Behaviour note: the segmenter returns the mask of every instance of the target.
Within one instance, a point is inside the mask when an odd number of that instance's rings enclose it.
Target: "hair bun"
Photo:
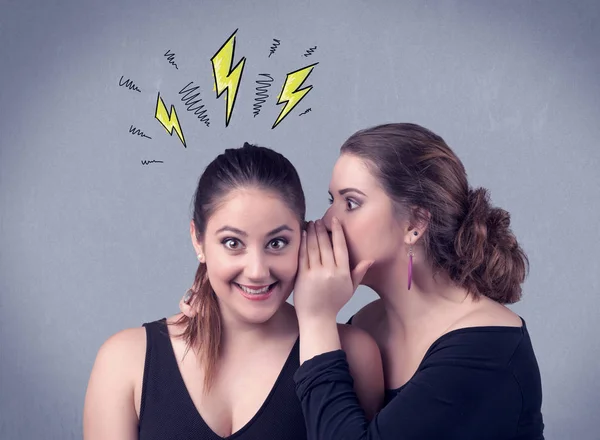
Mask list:
[[[503,303],[512,303],[518,301],[521,295],[521,285],[526,275],[528,262],[527,257],[520,247],[515,236],[510,229],[510,214],[505,210],[491,206],[488,192],[485,188],[469,189],[467,213],[456,236],[455,247],[457,258],[455,270],[458,275],[458,281],[470,290],[489,297]]]
[[[480,188],[469,190],[468,201],[469,206],[467,216],[464,220],[472,223],[474,227],[480,231],[485,233],[485,244],[494,247],[500,247],[509,250],[518,246],[517,240],[510,229],[510,214],[506,210],[491,206],[488,189]]]
[[[469,189],[468,196],[468,208],[466,217],[464,221],[468,221],[485,224],[490,210],[489,192],[483,188],[478,188],[476,189]]]

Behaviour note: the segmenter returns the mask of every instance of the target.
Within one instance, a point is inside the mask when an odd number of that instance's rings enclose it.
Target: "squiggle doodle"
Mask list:
[[[280,44],[280,40],[276,39],[273,39],[273,44],[270,48],[270,50],[269,57],[274,54],[277,48]]]
[[[201,87],[197,86],[189,89],[187,88],[194,82],[190,82],[179,91],[179,94],[185,94],[181,99],[187,107],[187,110],[194,113],[207,127],[210,126],[210,120],[206,115],[207,111],[204,104],[192,107],[202,101],[201,97],[194,101],[196,97],[200,96],[200,92],[192,95],[192,94]]]
[[[312,111],[311,107],[310,109],[309,107],[308,109],[298,115],[301,116],[307,114],[307,113]]]
[[[309,56],[316,51],[317,47],[317,46],[312,47],[314,48],[309,48],[304,55],[304,57],[308,57]]]
[[[144,161],[146,160],[141,160],[142,165],[147,165],[153,163],[165,163],[162,161],[154,160]]]
[[[273,130],[289,113],[310,91],[314,87],[311,85],[299,90],[299,88],[304,82],[318,63],[314,63],[296,71],[288,73],[281,93],[278,98],[277,105],[284,103],[286,104],[272,127]]]
[[[254,118],[259,114],[263,104],[264,104],[269,96],[267,93],[267,89],[271,86],[271,84],[274,80],[270,74],[261,73],[259,76],[263,76],[269,78],[268,80],[257,80],[256,83],[260,85],[256,89],[256,95],[255,102],[253,106],[254,110]]]
[[[160,122],[168,133],[172,136],[174,130],[177,134],[184,146],[187,148],[174,105],[171,106],[171,110],[172,111],[168,112],[159,92],[158,94],[155,114],[155,118]]]
[[[168,51],[163,55],[166,57],[167,57],[168,62],[172,65],[178,70],[178,67],[174,60],[175,56],[175,53],[170,53],[170,50],[166,50]]]
[[[218,99],[223,93],[227,92],[226,99],[226,126],[228,126],[235,103],[246,59],[244,56],[234,68],[233,66],[233,59],[235,48],[235,37],[237,28],[229,38],[211,59],[213,67],[213,71],[217,96]]]
[[[123,75],[119,81],[119,86],[124,86],[129,89],[132,90],[136,91],[141,93],[141,90],[135,85],[131,79],[127,79],[127,80],[123,82],[123,80],[124,76]]]
[[[150,139],[153,139],[149,136],[148,136],[139,129],[138,129],[132,125],[131,124],[129,131],[131,134],[136,135]]]

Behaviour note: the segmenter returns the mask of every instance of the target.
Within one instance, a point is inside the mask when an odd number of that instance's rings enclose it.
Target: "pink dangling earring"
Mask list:
[[[409,255],[408,274],[408,290],[411,290],[412,280],[413,256],[414,254],[412,244],[409,246],[409,250],[408,257]],[[419,232],[415,231],[413,233],[416,237],[418,233]]]
[[[411,288],[412,280],[412,276],[413,256],[413,251],[412,244],[409,248],[409,254],[408,273],[408,290],[412,289]]]

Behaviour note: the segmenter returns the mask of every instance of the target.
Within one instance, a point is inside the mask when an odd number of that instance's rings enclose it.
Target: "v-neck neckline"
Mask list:
[[[171,339],[166,318],[162,320],[166,328],[168,341],[173,356],[171,358],[175,365],[177,373],[177,380],[185,391],[184,393],[187,403],[193,408],[195,413],[202,424],[217,440],[232,440],[238,437],[248,430],[256,421],[264,411],[278,387],[293,358],[294,351],[297,349],[299,342],[299,335],[297,338],[269,393],[255,414],[240,428],[228,436],[223,437],[218,434],[207,424],[202,415],[196,406],[190,394],[182,375],[174,348]]]

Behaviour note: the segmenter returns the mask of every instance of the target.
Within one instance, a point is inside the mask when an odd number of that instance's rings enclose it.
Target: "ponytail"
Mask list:
[[[191,288],[192,293],[188,303],[196,312],[192,318],[184,315],[175,323],[184,325],[185,329],[180,336],[186,341],[186,350],[193,349],[204,367],[204,389],[207,393],[212,386],[220,353],[222,330],[222,326],[219,305],[208,278],[206,265],[201,263],[198,267],[193,284]]]

